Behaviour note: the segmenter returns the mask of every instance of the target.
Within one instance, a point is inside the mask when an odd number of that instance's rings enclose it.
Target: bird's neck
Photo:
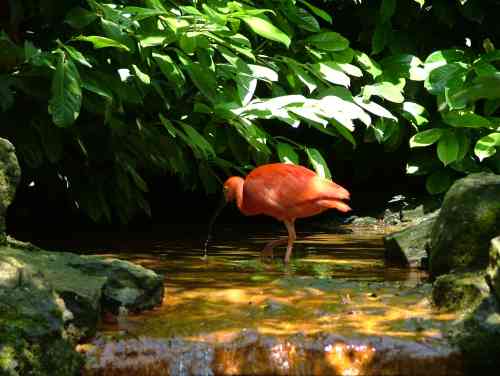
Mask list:
[[[240,211],[243,211],[243,193],[244,179],[239,177],[238,182],[235,186],[235,192],[236,202],[237,206]]]

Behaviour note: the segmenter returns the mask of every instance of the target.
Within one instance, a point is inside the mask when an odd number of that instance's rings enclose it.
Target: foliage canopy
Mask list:
[[[95,221],[128,220],[139,210],[149,212],[147,179],[170,172],[191,189],[201,184],[208,194],[219,190],[219,176],[246,171],[256,165],[274,160],[290,163],[307,163],[321,175],[331,177],[329,161],[339,146],[353,154],[360,143],[379,142],[388,150],[414,150],[407,162],[407,173],[428,175],[426,186],[430,193],[444,193],[455,178],[474,171],[489,170],[500,174],[500,119],[497,112],[500,106],[500,54],[492,43],[498,36],[493,10],[500,8],[495,1],[443,1],[407,0],[358,1],[266,0],[261,1],[85,0],[58,1],[54,0],[8,1],[0,11],[0,108],[1,133],[14,142],[23,165],[24,181],[60,187],[61,192]]]

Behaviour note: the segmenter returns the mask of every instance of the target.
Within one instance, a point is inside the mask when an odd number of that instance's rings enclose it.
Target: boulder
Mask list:
[[[490,239],[499,234],[500,230],[500,176],[489,173],[475,173],[455,182],[445,196],[443,204],[431,233],[430,246],[429,268],[432,278],[459,268],[471,268],[482,269],[488,265]]]
[[[8,207],[14,198],[16,190],[20,180],[21,174],[19,165],[13,145],[7,139],[0,138],[0,244],[6,244],[5,229],[6,229],[5,218]]]
[[[447,274],[438,277],[433,284],[432,295],[433,304],[438,308],[452,311],[461,310],[474,310],[483,300],[489,296],[490,290],[485,278],[485,273],[471,272],[464,272],[462,273]]]
[[[500,367],[500,316],[498,304],[491,296],[485,299],[477,306],[475,310],[467,314],[457,327],[451,340],[460,347],[464,358],[465,374],[471,375],[475,374],[480,375],[484,375],[495,374]]]
[[[20,269],[16,271],[9,266],[3,267],[10,277],[1,277],[6,285],[12,284],[15,279],[15,273],[28,274],[41,274],[44,279],[64,301],[66,306],[73,315],[72,323],[80,330],[84,336],[93,334],[103,311],[118,314],[121,305],[129,311],[139,311],[151,308],[161,303],[163,296],[163,277],[150,270],[129,262],[97,256],[82,256],[67,252],[49,252],[37,249],[32,250],[8,247],[0,248],[0,260],[3,264],[20,265]]]
[[[425,268],[427,263],[427,245],[429,241],[432,228],[435,222],[438,211],[426,216],[426,219],[421,221],[417,224],[385,236],[384,241],[385,250],[384,255],[385,259],[388,263],[411,267]]]
[[[490,254],[490,258],[489,265],[487,271],[487,275],[488,281],[497,299],[500,301],[500,236],[499,236],[491,240]]]
[[[74,349],[75,344],[66,329],[73,315],[66,307],[63,300],[55,293],[42,274],[35,272],[16,261],[2,259],[0,263],[0,374],[5,375],[78,375],[82,366],[82,358]]]

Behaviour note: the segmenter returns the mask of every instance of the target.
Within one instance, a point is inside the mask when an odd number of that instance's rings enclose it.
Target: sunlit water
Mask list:
[[[442,338],[442,326],[454,318],[451,314],[434,312],[428,298],[430,287],[425,272],[386,266],[383,257],[383,229],[369,228],[353,230],[346,226],[331,232],[300,233],[294,249],[292,262],[288,267],[283,264],[284,249],[277,248],[273,260],[260,260],[260,251],[265,243],[285,233],[254,232],[243,227],[221,230],[210,244],[207,260],[203,260],[202,242],[199,236],[180,236],[176,239],[170,235],[160,239],[136,243],[131,249],[117,247],[112,251],[96,248],[95,253],[126,259],[150,268],[165,275],[166,294],[162,305],[153,310],[136,315],[132,314],[122,317],[115,323],[103,323],[101,333],[110,333],[123,330],[136,336],[167,338],[178,336],[189,339],[220,341],[229,338],[242,329],[255,330],[262,334],[287,335],[298,333],[311,334],[325,332],[351,336],[382,335],[411,339],[430,340]]]

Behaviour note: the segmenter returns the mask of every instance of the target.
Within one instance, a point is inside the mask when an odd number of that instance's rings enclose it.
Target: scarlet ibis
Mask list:
[[[342,201],[350,199],[350,193],[345,189],[331,180],[319,177],[315,172],[302,166],[282,163],[274,163],[259,166],[250,172],[245,179],[238,176],[233,176],[227,179],[223,186],[226,202],[236,201],[237,206],[244,215],[257,215],[261,214],[270,216],[284,222],[288,232],[288,238],[273,240],[264,247],[262,254],[272,254],[273,248],[279,245],[287,244],[287,248],[284,261],[289,262],[296,236],[295,229],[295,219],[309,217],[330,209],[336,209],[342,212],[347,212],[352,209]]]

